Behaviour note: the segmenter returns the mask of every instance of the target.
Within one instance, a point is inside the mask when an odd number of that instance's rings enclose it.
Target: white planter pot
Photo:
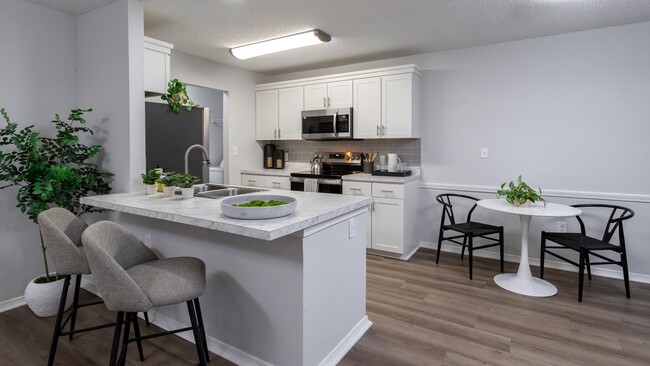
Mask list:
[[[195,197],[194,196],[195,191],[194,187],[189,187],[191,188],[181,188],[182,196],[183,199],[187,199]]]
[[[145,194],[150,195],[156,194],[157,192],[157,185],[155,184],[145,184]]]
[[[174,196],[175,191],[176,187],[172,186],[164,186],[163,189],[163,196],[166,197],[170,197]]]
[[[57,315],[62,289],[64,284],[64,280],[62,277],[61,279],[53,282],[38,284],[34,282],[35,279],[29,282],[26,288],[24,297],[27,304],[34,314],[40,317],[48,317]],[[65,310],[69,309],[73,301],[74,286],[72,283],[69,287],[65,306]],[[49,275],[55,275],[54,273]]]
[[[516,207],[530,207],[531,205],[531,201],[529,200],[528,199],[525,203],[521,204],[520,205],[519,201],[515,201],[513,205]]]

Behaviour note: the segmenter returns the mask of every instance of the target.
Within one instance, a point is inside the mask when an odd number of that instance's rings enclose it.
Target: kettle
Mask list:
[[[322,174],[323,168],[323,166],[321,160],[323,157],[323,155],[315,155],[312,160],[310,164],[311,172],[313,174]]]

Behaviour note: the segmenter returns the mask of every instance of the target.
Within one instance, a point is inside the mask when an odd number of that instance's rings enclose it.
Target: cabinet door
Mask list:
[[[335,82],[327,84],[327,95],[329,99],[327,101],[327,108],[348,108],[353,105],[352,90],[352,80],[347,80],[345,81]]]
[[[371,196],[372,190],[372,183],[364,182],[353,182],[343,181],[342,188],[343,194],[348,195]],[[366,221],[366,248],[371,248],[372,240],[372,203],[368,208],[368,213]]]
[[[381,77],[370,78],[358,79],[353,81],[353,123],[354,129],[353,134],[354,138],[362,138],[367,139],[380,138],[380,134],[379,130],[381,123]]]
[[[372,214],[372,249],[380,250],[394,253],[403,254],[404,243],[403,242],[404,218],[403,209],[404,205],[403,200],[380,198],[375,198],[374,207]]]
[[[266,182],[265,181],[265,176],[255,175],[245,174],[241,174],[241,183],[243,186],[264,187],[265,187]]]
[[[279,114],[278,137],[281,140],[301,140],[301,114],[303,107],[303,87],[294,87],[292,88],[287,88],[279,89]]]
[[[283,189],[290,190],[290,181],[288,177],[272,176],[269,176],[265,177],[265,183],[266,181],[265,187],[275,189]]]
[[[405,138],[412,137],[413,110],[412,103],[413,78],[412,74],[401,74],[382,77],[382,114],[381,118],[383,123],[382,137],[391,138]]]
[[[146,91],[167,94],[167,84],[170,79],[170,58],[169,54],[145,48],[144,51],[144,86]]]
[[[278,89],[272,90],[256,91],[256,140],[273,140],[277,138],[278,120],[279,116],[278,103]]]
[[[304,110],[314,110],[323,109],[327,108],[327,84],[323,83],[324,84],[316,84],[304,86]]]

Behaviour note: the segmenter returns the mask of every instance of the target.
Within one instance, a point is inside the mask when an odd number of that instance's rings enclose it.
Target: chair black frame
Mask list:
[[[482,249],[495,246],[499,246],[500,252],[500,271],[504,272],[504,231],[503,226],[497,226],[471,221],[471,217],[473,212],[477,206],[476,202],[480,199],[466,195],[448,193],[437,195],[436,200],[443,205],[443,210],[441,218],[436,258],[436,264],[438,264],[441,250],[442,241],[448,241],[462,246],[461,259],[464,258],[465,249],[468,249],[469,263],[469,278],[473,279],[473,250]],[[453,210],[452,198],[457,198],[473,200],[475,203],[469,211],[465,223],[457,224]],[[474,238],[481,238],[494,242],[489,244],[478,246],[474,246]],[[461,233],[460,235],[445,237],[444,232],[449,230]],[[498,234],[498,238],[493,238],[488,235]],[[445,220],[449,220],[449,224],[445,226]],[[463,238],[461,243],[458,239]]]
[[[589,280],[592,280],[591,271],[591,265],[600,265],[615,264],[621,266],[623,270],[625,288],[627,298],[630,298],[629,278],[623,222],[634,216],[634,211],[623,206],[604,204],[579,204],[572,207],[581,208],[611,209],[602,238],[600,240],[587,236],[585,225],[580,216],[576,216],[580,226],[579,241],[575,241],[575,233],[551,233],[542,231],[541,238],[540,269],[540,278],[544,277],[544,270],[545,252],[564,261],[579,267],[579,286],[578,301],[582,301],[584,281],[584,270],[586,266]],[[579,252],[579,263],[551,251],[548,249],[567,249]],[[620,261],[606,257],[596,251],[611,251],[620,253]],[[564,245],[554,239],[559,239],[573,242],[579,249]],[[618,232],[619,245],[615,245],[610,242],[617,230]],[[590,254],[603,260],[602,262],[590,262]],[[547,239],[557,246],[546,246]]]

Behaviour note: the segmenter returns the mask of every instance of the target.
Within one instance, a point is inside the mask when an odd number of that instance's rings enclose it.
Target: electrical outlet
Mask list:
[[[145,234],[144,239],[144,243],[146,247],[151,248],[152,243],[151,234]]]
[[[238,146],[233,146],[233,156],[238,156],[239,152],[238,150]]]
[[[356,235],[356,222],[354,218],[353,218],[349,220],[349,237],[350,239],[355,237]]]
[[[566,233],[567,231],[567,222],[559,222],[561,221],[557,222],[557,232]]]
[[[488,159],[488,148],[484,147],[486,148],[481,148],[480,155],[481,159]]]

